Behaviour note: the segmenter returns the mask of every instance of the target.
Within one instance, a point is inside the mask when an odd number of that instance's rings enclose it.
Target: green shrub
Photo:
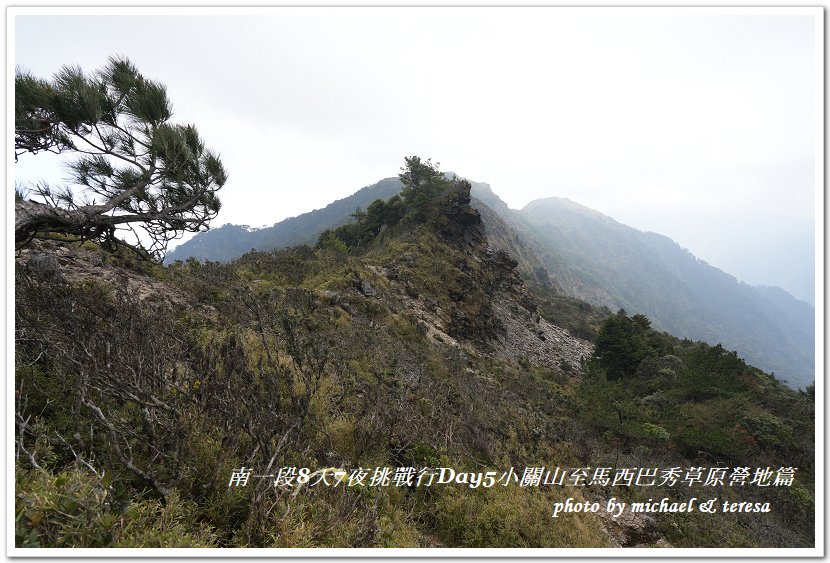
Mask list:
[[[182,500],[175,492],[163,501],[156,499],[136,499],[123,506],[110,487],[89,472],[78,468],[72,468],[54,475],[43,471],[27,470],[18,467],[16,472],[15,541],[17,547],[213,547],[217,538],[210,528],[195,521],[195,504]]]
[[[661,427],[661,426],[649,423],[643,423],[642,428],[643,432],[646,437],[653,439],[657,441],[667,441],[670,439],[670,435],[668,431]]]
[[[581,514],[570,514],[553,520],[551,513],[553,503],[559,500],[560,491],[552,491],[548,494],[536,489],[497,485],[488,489],[465,490],[458,488],[446,489],[436,504],[436,532],[448,546],[457,547],[601,547],[608,545],[597,516]]]

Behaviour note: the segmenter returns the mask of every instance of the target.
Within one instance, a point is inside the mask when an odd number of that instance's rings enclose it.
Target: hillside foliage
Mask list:
[[[313,468],[450,467],[472,471],[502,471],[532,467],[798,466],[795,485],[761,490],[720,487],[713,495],[738,500],[769,499],[774,509],[768,514],[672,514],[646,521],[647,534],[619,540],[618,545],[654,545],[659,537],[677,547],[802,547],[814,545],[814,395],[790,389],[721,347],[685,340],[654,330],[644,315],[606,314],[576,302],[563,303],[561,313],[596,336],[596,351],[579,370],[496,355],[492,344],[506,335],[496,307],[523,308],[527,303],[492,303],[492,295],[525,295],[504,286],[517,261],[488,250],[479,215],[469,207],[469,184],[441,176],[429,161],[407,159],[402,196],[371,204],[350,223],[322,235],[317,245],[248,254],[228,263],[189,261],[138,270],[116,255],[94,265],[95,246],[50,242],[18,257],[15,274],[15,542],[22,547],[609,547],[616,537],[599,517],[586,513],[551,519],[550,506],[571,497],[578,501],[616,496],[633,502],[652,491],[597,485],[577,487],[281,488],[270,479],[252,479],[246,487],[228,486],[233,472],[244,466],[266,475],[288,466]],[[447,320],[443,335],[422,322],[415,305]],[[544,307],[555,317],[560,297],[549,293]],[[691,487],[671,494],[702,496]],[[56,270],[42,256],[60,257]]]

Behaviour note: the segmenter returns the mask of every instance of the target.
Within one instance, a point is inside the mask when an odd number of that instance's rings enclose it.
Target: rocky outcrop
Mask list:
[[[405,310],[415,316],[429,338],[435,343],[464,348],[475,354],[488,354],[498,359],[521,365],[535,364],[557,372],[576,376],[580,371],[582,360],[592,354],[592,344],[541,318],[537,311],[537,305],[518,273],[518,261],[505,250],[490,247],[479,212],[464,204],[459,204],[447,214],[450,223],[440,232],[443,239],[461,252],[452,260],[453,284],[447,280],[446,299],[434,294],[436,290],[420,287],[406,273],[427,266],[420,263],[419,257],[408,252],[403,254],[393,263],[367,266],[371,271],[384,279],[384,286],[389,288],[382,295],[365,279],[355,285],[362,295],[383,298],[395,311]]]
[[[498,357],[517,363],[529,362],[571,375],[577,375],[580,371],[581,362],[592,354],[594,348],[591,343],[573,336],[566,330],[553,324],[513,302],[506,295],[504,299],[497,299],[493,305],[496,314],[505,327],[504,333],[497,338],[493,344],[493,353]]]
[[[625,511],[615,519],[611,514],[604,512],[599,513],[603,526],[611,542],[612,547],[661,548],[669,548],[673,547],[660,533],[657,526],[657,521],[652,515]]]
[[[180,305],[192,305],[191,299],[163,281],[124,267],[108,264],[107,255],[105,251],[54,241],[33,240],[26,246],[16,251],[16,266],[32,276],[39,277],[59,278],[71,285],[93,282],[122,288],[141,301],[152,302],[164,302]]]

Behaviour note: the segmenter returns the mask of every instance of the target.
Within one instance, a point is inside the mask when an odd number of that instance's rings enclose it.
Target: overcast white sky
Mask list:
[[[440,162],[442,168],[486,183],[514,209],[543,196],[567,197],[635,227],[668,235],[703,259],[750,282],[786,285],[780,278],[814,257],[811,242],[815,212],[817,106],[816,37],[814,16],[690,14],[660,10],[525,8],[397,8],[276,9],[255,15],[189,16],[19,16],[15,17],[15,63],[47,78],[68,62],[93,71],[113,53],[128,55],[143,73],[166,84],[175,110],[174,120],[195,123],[210,146],[220,153],[231,177],[221,193],[224,207],[215,224],[271,225],[281,219],[318,208],[399,171],[405,155],[417,154]],[[56,168],[49,156],[24,157],[14,168],[20,180],[54,175]],[[789,241],[776,257],[764,245],[771,241]]]

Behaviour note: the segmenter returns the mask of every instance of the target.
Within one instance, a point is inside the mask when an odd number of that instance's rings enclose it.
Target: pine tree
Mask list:
[[[80,156],[70,164],[74,185],[56,190],[43,183],[33,187],[29,199],[16,201],[15,241],[22,244],[34,237],[49,237],[56,233],[74,240],[96,240],[109,247],[125,243],[122,231],[139,227],[136,238],[141,247],[159,258],[169,242],[184,233],[204,230],[219,211],[220,203],[216,193],[226,182],[227,174],[218,156],[206,149],[194,125],[171,124],[172,108],[164,85],[144,77],[128,59],[112,57],[102,69],[88,76],[78,67],[65,66],[49,81],[37,78],[18,68],[15,81],[15,154],[70,151]]]

